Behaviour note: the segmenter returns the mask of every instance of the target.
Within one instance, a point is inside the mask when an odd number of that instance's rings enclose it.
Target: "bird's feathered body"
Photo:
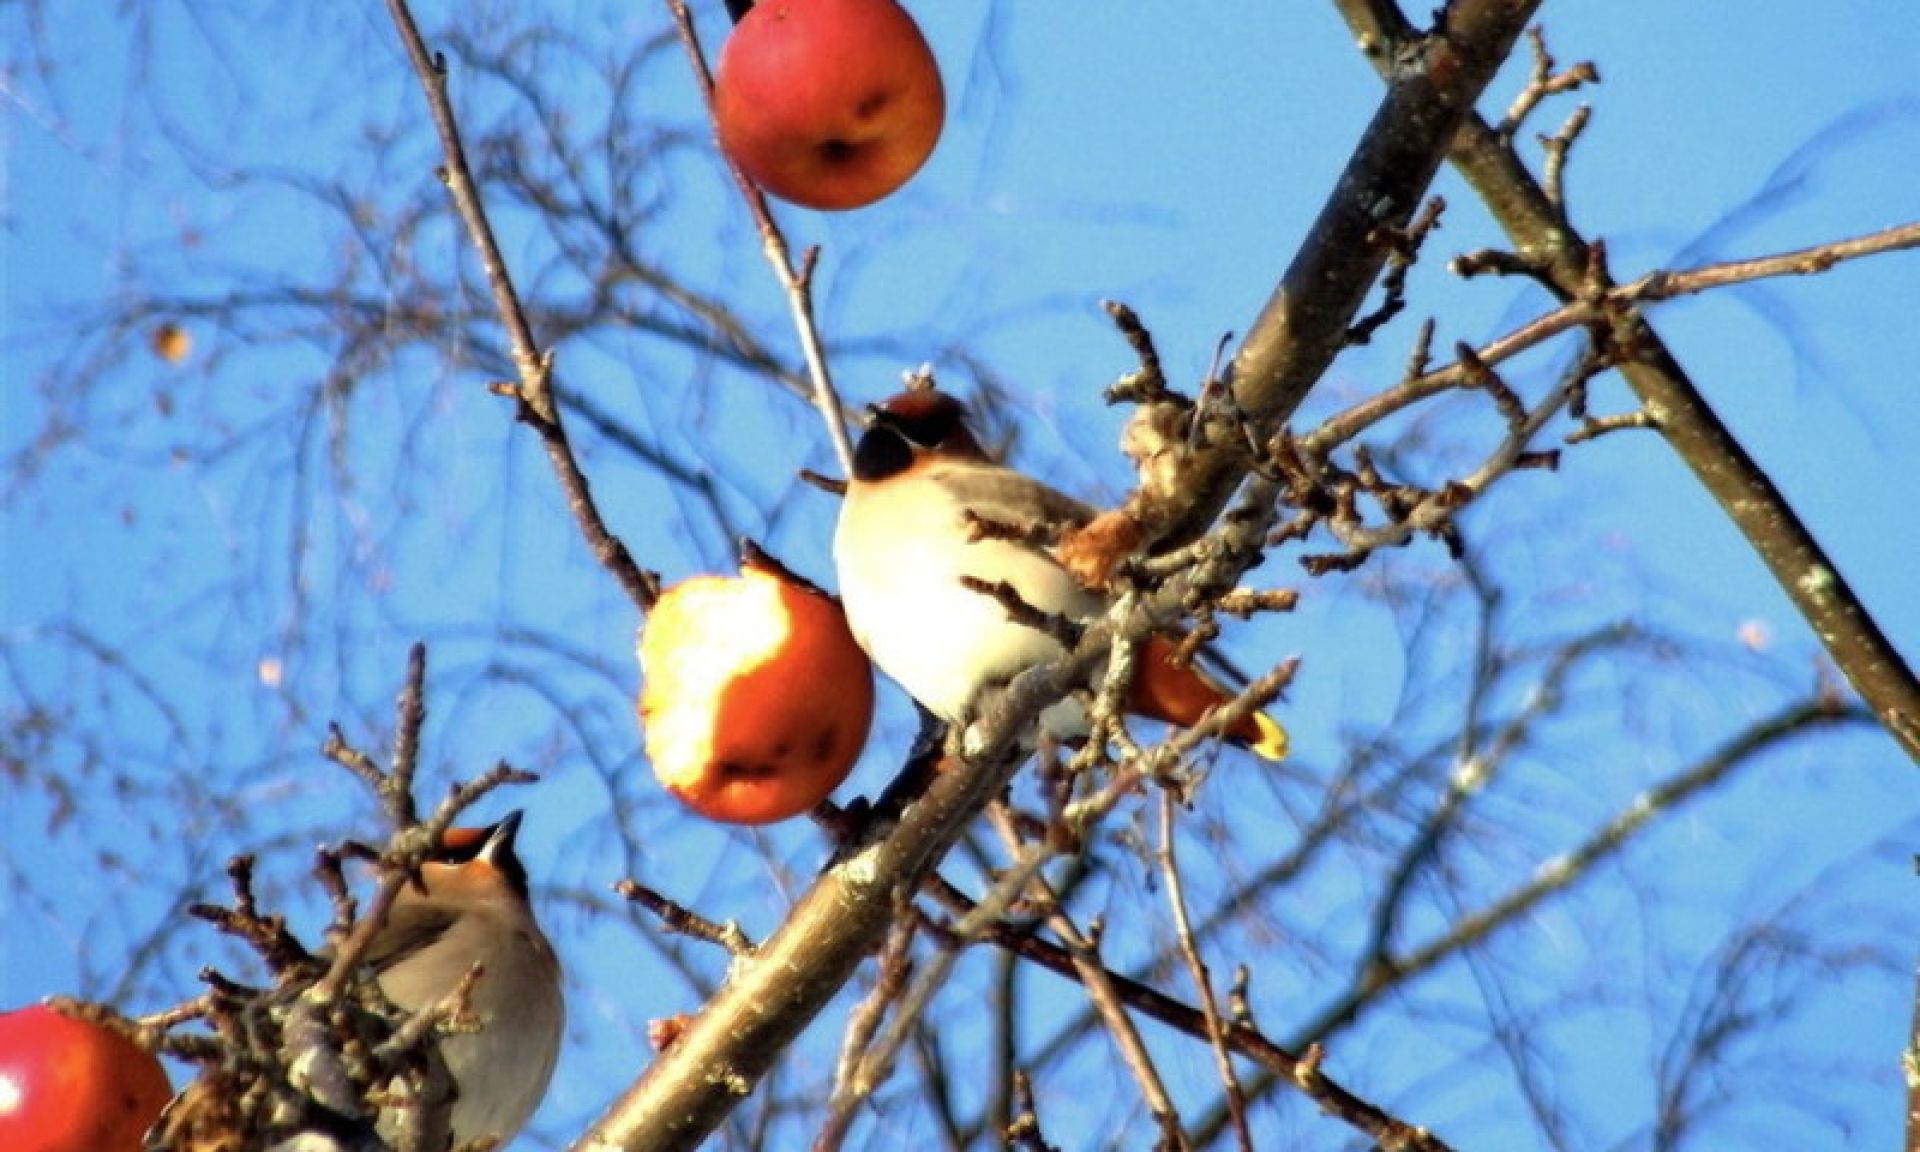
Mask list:
[[[488,1136],[503,1148],[520,1131],[540,1103],[555,1067],[564,1023],[561,975],[554,951],[536,921],[528,898],[527,877],[513,847],[521,815],[516,812],[497,825],[481,829],[452,829],[396,895],[364,958],[387,999],[413,1013],[441,1006],[476,966],[481,970],[465,1004],[480,1027],[441,1035],[439,1050],[456,1093],[445,1130],[427,1129],[429,1140],[446,1135],[448,1149]],[[173,1152],[242,1152],[263,1147],[262,1125],[290,1122],[248,1103],[255,1095],[230,1069],[216,1064],[173,1100],[159,1121],[154,1138]],[[302,1152],[359,1148],[374,1142],[364,1120],[309,1110],[299,1122],[323,1127],[271,1140],[271,1152]],[[395,1111],[387,1107],[372,1126],[390,1144],[402,1129]],[[289,997],[306,995],[309,984],[275,991],[268,1012],[283,1011]]]
[[[879,666],[928,709],[949,723],[961,720],[981,684],[1005,680],[1022,669],[1061,656],[1063,646],[1045,631],[1011,621],[1005,604],[961,582],[961,576],[1010,585],[1023,602],[1041,612],[1081,621],[1100,610],[1101,599],[1081,587],[1042,548],[1019,539],[1084,522],[1091,511],[1018,473],[991,463],[929,458],[915,464],[912,473],[884,485],[850,485],[836,540],[836,553],[858,552],[871,559],[839,566],[841,593],[853,634]],[[1035,514],[1043,509],[1071,520],[1049,525]],[[968,512],[988,523],[983,527],[969,520]]]
[[[565,1017],[558,960],[523,895],[502,882],[500,872],[477,859],[460,864],[424,864],[421,875],[423,886],[403,886],[368,954],[383,992],[398,1007],[415,1012],[439,1003],[475,963],[483,970],[468,1002],[481,1028],[442,1035],[439,1048],[458,1091],[450,1116],[454,1147],[485,1134],[499,1137],[503,1145],[524,1126],[543,1098],[557,1060]]]
[[[1065,654],[1054,633],[1017,618],[999,598],[965,582],[1004,583],[1031,609],[1081,624],[1105,609],[1105,598],[1080,584],[1052,553],[1062,536],[1090,522],[1096,510],[986,456],[966,427],[964,407],[946,395],[927,389],[898,395],[874,409],[874,423],[861,439],[836,530],[834,550],[842,600],[852,632],[874,662],[922,705],[949,724],[965,720],[980,689]],[[1196,670],[1174,662],[1167,637],[1149,639],[1129,709],[1181,724],[1193,724],[1228,695]],[[1272,759],[1284,754],[1285,735],[1274,722],[1256,713],[1231,734]],[[1070,699],[1047,711],[1042,726],[1062,739],[1083,736],[1088,729],[1084,708]]]

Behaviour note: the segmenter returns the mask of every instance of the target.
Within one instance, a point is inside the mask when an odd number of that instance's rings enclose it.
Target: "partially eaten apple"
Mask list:
[[[742,17],[721,52],[715,80],[714,113],[721,149],[756,183],[775,196],[812,209],[843,210],[871,204],[902,186],[932,154],[945,120],[944,88],[933,53],[913,18],[893,0],[759,0]]]
[[[837,600],[793,574],[760,551],[749,548],[739,577],[696,576],[670,587],[650,610],[637,645],[642,681],[638,708],[647,753],[659,782],[696,812],[723,823],[763,824],[795,816],[814,807],[844,780],[865,745],[872,718],[874,691],[871,663],[853,638]]]

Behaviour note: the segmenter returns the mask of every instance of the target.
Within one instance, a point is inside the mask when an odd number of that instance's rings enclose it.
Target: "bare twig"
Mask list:
[[[820,490],[836,496],[844,496],[847,486],[845,480],[829,477],[810,469],[800,469],[797,476],[804,482]]]
[[[1849,680],[1912,759],[1920,764],[1920,681],[1772,481],[1733,436],[1644,317],[1634,308],[1609,316],[1610,344],[1629,351],[1621,372],[1663,435],[1745,536]],[[1582,297],[1590,281],[1591,247],[1576,231],[1504,139],[1481,118],[1468,112],[1450,135],[1449,159],[1481,197],[1518,248],[1539,262],[1555,292],[1568,301]],[[1368,43],[1405,44],[1418,37],[1396,5],[1370,0],[1334,0],[1359,38]],[[1920,224],[1875,233],[1874,250],[1914,247],[1920,240]],[[1392,89],[1403,82],[1385,55],[1369,54]],[[1818,272],[1817,260],[1770,274]]]
[[[846,428],[845,414],[832,380],[814,312],[811,286],[819,255],[818,247],[806,249],[797,267],[784,234],[775,222],[765,194],[729,158],[728,167],[754,219],[766,259],[781,284],[809,372],[813,402],[822,417],[844,476],[852,476],[852,445]],[[711,114],[713,102],[713,79],[686,0],[667,0],[674,22],[688,56],[703,99]]]
[[[1386,272],[1381,282],[1382,300],[1373,311],[1355,320],[1348,328],[1347,342],[1355,346],[1367,344],[1375,333],[1404,309],[1406,277],[1417,259],[1421,245],[1429,234],[1438,227],[1445,205],[1444,199],[1437,196],[1430,199],[1424,209],[1403,229],[1384,225],[1376,235],[1383,236],[1391,251]]]
[[[287,929],[284,916],[275,915],[262,916],[258,911],[252,888],[254,857],[246,853],[231,858],[227,868],[234,895],[234,905],[231,909],[199,903],[188,908],[189,914],[212,923],[222,931],[246,941],[267,963],[270,971],[276,975],[313,966],[314,958]]]
[[[730,920],[723,923],[712,921],[679,903],[632,879],[623,879],[613,884],[614,891],[624,899],[639,904],[657,917],[668,931],[718,945],[736,959],[751,956],[757,947],[736,922]]]
[[[1544,155],[1542,170],[1543,191],[1548,198],[1563,214],[1567,211],[1565,195],[1565,168],[1574,143],[1585,129],[1591,117],[1592,107],[1582,104],[1572,112],[1559,130],[1552,135],[1540,137]]]
[[[1631,301],[1660,301],[1725,286],[1772,277],[1822,274],[1847,261],[1920,247],[1920,222],[1911,222],[1848,238],[1763,257],[1718,263],[1688,270],[1651,273],[1619,290]]]
[[[1104,398],[1109,404],[1131,401],[1137,403],[1178,402],[1181,398],[1169,390],[1160,357],[1151,334],[1131,307],[1119,301],[1108,300],[1102,302],[1103,309],[1114,322],[1139,362],[1138,369],[1123,376],[1105,391]]]
[[[1644,409],[1637,408],[1627,412],[1605,417],[1590,417],[1583,421],[1580,427],[1566,435],[1565,440],[1568,444],[1580,444],[1617,431],[1652,429],[1657,421]]]
[[[441,173],[472,242],[477,249],[501,319],[506,329],[518,379],[509,392],[518,404],[520,417],[538,433],[573,514],[596,558],[617,580],[637,607],[646,612],[660,596],[659,576],[640,568],[620,539],[606,525],[572,449],[552,388],[553,358],[550,350],[540,349],[493,232],[468,163],[447,90],[447,70],[444,58],[429,52],[405,0],[388,0],[389,11],[424,91],[446,160]]]
[[[1097,930],[1082,930],[1067,912],[1037,869],[1027,881],[1029,893],[1045,910],[1046,924],[1063,943],[1079,980],[1117,1047],[1120,1057],[1133,1076],[1153,1117],[1160,1123],[1165,1143],[1180,1150],[1188,1147],[1172,1098],[1105,965],[1099,961]],[[988,816],[1009,853],[1017,857],[1028,849],[1003,804],[989,806]]]
[[[881,954],[875,986],[850,1015],[842,1043],[826,1113],[813,1143],[814,1152],[832,1152],[842,1145],[861,1106],[868,1100],[877,1083],[861,1074],[864,1056],[886,1018],[889,1009],[905,992],[913,972],[911,953],[917,921],[908,916],[896,923]]]
[[[1000,605],[1011,621],[1051,636],[1065,647],[1071,649],[1079,643],[1081,632],[1079,625],[1069,617],[1043,610],[1027,602],[1010,582],[1002,580],[987,580],[963,574],[959,579],[960,584],[969,590],[990,598]]]
[[[1028,1152],[1059,1152],[1056,1148],[1045,1140],[1038,1117],[1031,1080],[1027,1071],[1016,1069],[1013,1074],[1014,1114],[1003,1135],[1010,1145]]]
[[[1573,91],[1586,84],[1598,82],[1600,78],[1596,66],[1589,62],[1576,63],[1563,72],[1555,72],[1556,63],[1547,47],[1543,30],[1538,24],[1527,29],[1526,36],[1532,60],[1528,80],[1501,121],[1493,130],[1509,142],[1524,122],[1543,100],[1553,95]]]
[[[1216,1002],[1209,972],[1193,933],[1175,846],[1175,794],[1170,790],[1162,790],[1160,798],[1160,862],[1179,947],[1193,981],[1238,1142],[1242,1152],[1252,1152],[1255,1147],[1247,1116],[1245,1095],[1234,1066],[1223,1021]]]
[[[1299,592],[1295,589],[1243,589],[1232,590],[1221,596],[1214,606],[1217,611],[1243,619],[1248,619],[1257,614],[1267,612],[1292,612],[1298,604]]]

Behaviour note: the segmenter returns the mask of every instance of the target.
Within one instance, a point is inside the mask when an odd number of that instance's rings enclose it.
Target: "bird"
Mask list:
[[[869,424],[857,443],[832,546],[842,602],[854,637],[878,667],[934,716],[952,726],[966,722],[978,691],[1066,653],[1054,631],[988,589],[1003,586],[1040,614],[1085,623],[1106,609],[1106,599],[1077,581],[1054,554],[1062,535],[1093,520],[1097,510],[989,457],[972,434],[963,402],[937,389],[916,387],[868,408]],[[1189,727],[1232,696],[1219,683],[1175,655],[1178,635],[1154,634],[1142,645],[1127,711]],[[1256,710],[1231,727],[1226,736],[1268,760],[1284,759],[1288,736],[1278,723]],[[1042,728],[1065,740],[1087,733],[1086,709],[1070,699],[1042,714]]]
[[[502,1148],[522,1129],[543,1098],[557,1061],[565,1017],[560,967],[553,948],[537,922],[530,900],[527,874],[514,846],[524,813],[515,811],[493,826],[448,829],[411,877],[398,889],[364,955],[365,966],[392,1005],[411,1014],[441,1006],[475,968],[479,971],[464,1003],[477,1027],[442,1032],[438,1049],[455,1091],[446,1124],[447,1149],[488,1137]],[[233,1152],[262,1147],[259,1113],[242,1105],[243,1087],[216,1064],[173,1100],[156,1128],[157,1147],[189,1152]],[[362,1148],[374,1144],[364,1121],[332,1123],[324,1109],[311,1115],[328,1122],[325,1127],[267,1143],[272,1152]],[[373,1122],[382,1142],[391,1142],[403,1128],[395,1108],[385,1108]],[[333,957],[330,949],[315,957],[325,966]],[[272,994],[284,1006],[290,992]]]
[[[527,874],[514,846],[524,813],[515,811],[490,828],[450,828],[414,878],[401,887],[366,955],[384,994],[399,1008],[413,1013],[440,1003],[476,964],[482,971],[468,1002],[481,1027],[442,1036],[439,1048],[457,1092],[450,1116],[453,1148],[485,1136],[504,1146],[524,1126],[542,1100],[556,1064],[565,1020],[561,972],[554,950],[536,920],[530,899]]]

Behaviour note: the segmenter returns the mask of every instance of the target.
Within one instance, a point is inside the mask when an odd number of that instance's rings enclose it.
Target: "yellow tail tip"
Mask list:
[[[1259,739],[1248,746],[1254,754],[1266,760],[1277,762],[1285,759],[1290,749],[1290,740],[1287,731],[1278,723],[1263,713],[1253,713],[1253,721],[1259,732]]]

